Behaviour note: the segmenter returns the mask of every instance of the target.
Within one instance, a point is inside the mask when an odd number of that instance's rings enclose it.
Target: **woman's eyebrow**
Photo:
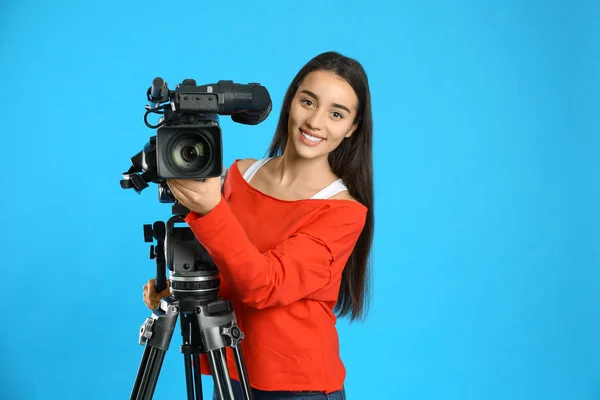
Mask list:
[[[300,92],[303,93],[310,95],[308,96],[314,97],[317,101],[319,100],[318,96],[314,93],[308,90],[305,89]],[[337,108],[343,109],[349,113],[351,113],[351,111],[345,106],[340,104],[334,103],[332,105]]]

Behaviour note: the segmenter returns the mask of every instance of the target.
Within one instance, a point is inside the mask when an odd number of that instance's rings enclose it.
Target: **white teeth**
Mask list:
[[[303,131],[301,131],[302,135],[309,140],[315,142],[319,142],[323,140],[322,138],[315,137],[307,134]]]

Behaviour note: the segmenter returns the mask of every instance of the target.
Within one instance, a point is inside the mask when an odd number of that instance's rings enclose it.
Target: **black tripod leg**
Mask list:
[[[229,376],[229,373],[226,360],[225,348],[222,348],[214,350],[208,352],[208,358],[212,372],[213,377],[215,384],[215,389],[217,392],[219,400],[235,400],[231,383]]]
[[[131,399],[140,400],[152,399],[158,378],[164,359],[165,351],[147,345],[145,351],[148,350],[148,356],[146,360],[146,363],[140,366],[141,376],[139,372],[134,386],[134,390],[131,396]]]
[[[230,302],[226,301],[216,301],[211,303],[196,306],[195,311],[206,352],[208,356],[215,386],[215,390],[218,394],[220,400],[234,399],[226,358],[226,347],[232,347],[235,352],[236,364],[241,382],[243,399],[252,400],[252,394],[242,353],[240,346],[240,342],[245,336],[238,326]]]
[[[184,358],[186,381],[187,396],[189,400],[195,399],[199,400],[203,398],[202,393],[202,386],[200,368],[199,364],[200,362],[200,358],[192,355],[184,355]]]
[[[182,313],[180,323],[183,343],[181,350],[184,356],[184,362],[186,381],[187,396],[189,400],[198,399],[202,399],[202,386],[200,366],[200,333],[198,327],[197,321],[194,316],[190,317],[187,313]]]
[[[152,317],[148,318],[142,326],[140,333],[140,343],[145,345],[144,351],[138,372],[130,398],[132,400],[142,400],[151,399],[153,395],[166,352],[168,349],[177,319],[179,314],[179,309],[178,302],[171,299],[166,299],[161,302],[161,309],[154,311]]]
[[[200,400],[203,398],[202,391],[201,371],[200,368],[200,357],[200,355],[193,356],[193,361],[194,359],[193,366],[194,378],[196,390],[196,399]]]
[[[242,350],[239,341],[233,348],[234,355],[242,389],[244,399],[252,399],[251,389],[244,360]]]
[[[192,380],[192,363],[191,356],[186,354],[184,354],[184,363],[186,382],[187,398],[189,399],[193,399],[195,398],[194,387]]]
[[[144,349],[143,355],[138,370],[134,384],[131,397],[132,399],[135,398],[134,395],[137,397],[137,393],[140,393],[141,383],[146,372],[145,372],[148,364],[149,354],[150,356],[151,346],[146,345]]]

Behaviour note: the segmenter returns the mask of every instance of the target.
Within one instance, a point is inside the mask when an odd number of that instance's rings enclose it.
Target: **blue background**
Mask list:
[[[348,399],[499,399],[588,400],[600,398],[599,143],[598,115],[600,10],[597,2],[519,1],[438,1],[414,2],[268,2],[143,2],[21,1],[3,2],[0,15],[1,143],[2,311],[0,337],[0,398],[5,399],[128,399],[144,347],[137,344],[139,327],[150,313],[142,301],[142,285],[156,272],[141,225],[170,217],[170,206],[158,202],[156,185],[139,194],[119,188],[120,175],[154,132],[142,123],[146,92],[155,76],[162,76],[172,88],[184,78],[195,78],[200,85],[228,78],[240,83],[259,82],[267,87],[275,104],[271,116],[259,126],[242,126],[222,116],[225,161],[264,155],[274,130],[284,91],[300,67],[318,53],[332,49],[361,60],[368,73],[373,97],[376,204],[376,234],[374,244],[374,301],[366,323],[339,322],[343,358],[349,371],[346,384]],[[175,333],[160,376],[155,399],[186,398],[179,332]],[[205,398],[210,398],[212,381],[205,378]]]

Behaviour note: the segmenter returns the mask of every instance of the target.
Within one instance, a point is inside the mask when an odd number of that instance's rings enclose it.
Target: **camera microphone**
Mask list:
[[[151,108],[157,108],[160,104],[169,100],[169,91],[168,87],[163,79],[159,77],[153,78],[152,86],[148,90],[148,100],[150,104]]]

